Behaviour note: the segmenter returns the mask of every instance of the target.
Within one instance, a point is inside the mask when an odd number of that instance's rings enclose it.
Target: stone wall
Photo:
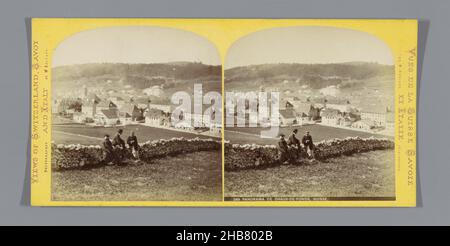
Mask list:
[[[167,140],[162,139],[160,140],[149,141],[141,144],[140,157],[142,161],[150,161],[151,159],[180,154],[208,150],[221,150],[221,141],[219,140],[194,138],[195,139],[175,138]],[[102,165],[103,153],[102,147],[98,145],[92,145],[88,146],[84,145],[74,145],[52,144],[52,169],[57,170],[92,167]]]
[[[282,164],[277,160],[278,155],[276,145],[244,145],[225,143],[225,170],[230,171],[271,166]],[[318,160],[323,160],[330,158],[375,150],[390,149],[394,149],[394,142],[391,140],[383,138],[368,138],[350,137],[343,139],[334,139],[320,142],[315,144],[315,158]],[[304,153],[304,158],[306,157],[306,153]]]
[[[263,167],[272,166],[280,164],[277,160],[278,155],[277,150],[275,145],[248,145],[233,144],[225,142],[225,170],[230,171]],[[174,138],[167,140],[159,140],[149,141],[141,144],[140,156],[142,161],[149,161],[153,159],[181,154],[207,150],[221,150],[221,141],[219,140],[194,138],[196,139]],[[319,160],[375,150],[394,149],[394,143],[392,140],[383,138],[366,138],[352,137],[354,138],[336,139],[324,141],[316,143],[315,154],[315,158]],[[90,167],[102,165],[103,153],[101,146],[95,145],[72,145],[52,144],[52,169],[57,170]]]

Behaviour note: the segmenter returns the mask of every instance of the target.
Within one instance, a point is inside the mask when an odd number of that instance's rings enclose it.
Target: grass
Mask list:
[[[109,134],[112,139],[120,127],[124,130],[122,137],[124,140],[134,131],[140,143],[150,140],[165,139],[169,139],[174,137],[197,138],[195,137],[204,138],[212,138],[212,137],[191,133],[158,128],[140,125],[130,125],[118,127],[94,127],[90,126],[73,124],[74,125],[52,125],[52,139],[55,143],[70,144],[84,144],[88,145],[95,144],[101,144],[105,134]]]
[[[331,127],[316,124],[316,125],[295,126],[285,127],[280,128],[279,133],[284,133],[286,136],[286,138],[291,134],[293,129],[297,129],[300,131],[297,135],[299,139],[304,135],[306,131],[310,131],[314,142],[336,138],[356,137],[357,136],[365,138],[373,136],[376,137],[385,137],[385,136],[377,134]],[[276,144],[278,138],[260,138],[259,135],[262,130],[268,130],[264,128],[256,127],[258,128],[242,127],[232,127],[225,129],[225,139],[230,141],[231,143],[248,144]]]
[[[116,166],[108,166],[87,170],[75,170],[56,172],[52,172],[52,199],[60,201],[199,201],[222,200],[221,151],[204,151],[154,160],[153,162],[140,165]]]
[[[272,168],[256,170],[247,170],[225,173],[225,197],[391,197],[395,196],[394,150],[386,150],[384,151],[376,151],[349,156],[331,159],[326,162],[319,162],[314,164],[298,166],[292,165],[285,165]]]

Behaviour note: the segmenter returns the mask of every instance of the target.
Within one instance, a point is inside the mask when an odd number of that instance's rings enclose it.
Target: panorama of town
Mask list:
[[[303,101],[295,97],[283,98],[280,111],[280,123],[282,126],[291,125],[298,125],[319,124],[334,127],[340,127],[355,130],[377,133],[392,136],[394,135],[394,110],[387,106],[385,107],[381,106],[376,108],[368,109],[360,108],[352,104],[349,100],[339,99],[329,100],[331,99],[324,99],[313,101],[309,98]]]
[[[282,94],[279,104],[279,123],[281,127],[287,127],[315,125],[352,130],[389,136],[394,136],[394,124],[395,116],[393,108],[387,104],[380,104],[363,107],[359,104],[355,104],[345,97],[327,97],[322,95],[310,96],[295,96]],[[245,122],[245,127],[252,127],[270,126],[271,121],[269,117],[262,118],[258,116],[259,110],[259,104],[258,99],[255,99],[256,104],[255,108],[250,107],[251,99],[246,99],[244,108],[239,108],[235,105],[235,110],[231,111],[233,115],[226,111],[227,117],[234,117],[235,127],[237,122]],[[272,92],[279,92],[279,88],[265,88],[261,87],[259,92],[267,92],[268,96]],[[256,122],[259,120],[258,124],[250,124],[250,122]],[[227,125],[228,129],[233,126]]]
[[[134,89],[126,84],[122,90],[112,89],[106,89],[103,87],[89,87],[85,85],[78,90],[60,93],[53,99],[52,112],[54,116],[54,124],[63,123],[72,123],[83,124],[87,126],[106,127],[115,127],[131,125],[138,125],[176,130],[215,137],[220,137],[221,127],[219,115],[216,119],[216,111],[212,110],[208,117],[204,114],[208,106],[203,106],[201,113],[195,111],[192,105],[192,109],[180,113],[179,117],[193,120],[191,124],[171,124],[171,115],[176,106],[158,99],[164,93],[163,89],[163,85],[157,85],[144,89],[141,91]],[[111,81],[106,81],[106,84],[111,83]]]
[[[53,99],[52,112],[56,116],[54,123],[75,123],[90,126],[112,127],[130,125],[139,125],[183,131],[199,134],[220,137],[221,129],[221,124],[213,119],[217,119],[214,110],[207,121],[204,115],[205,106],[200,114],[196,113],[193,107],[190,111],[184,112],[184,117],[189,117],[201,127],[194,127],[194,124],[171,124],[171,114],[176,107],[168,102],[164,103],[154,99],[163,94],[162,86],[156,85],[141,91],[127,87],[119,91],[114,89],[108,90],[84,85],[81,89],[63,93]],[[331,98],[318,97],[313,99],[309,97],[304,99],[294,96],[285,96],[280,100],[279,121],[281,127],[310,125],[314,124],[380,134],[390,136],[394,136],[394,112],[392,108],[382,105],[368,109],[362,108],[353,104],[348,100],[340,98]],[[247,103],[246,112],[241,114],[235,111],[235,116],[245,115],[248,128],[251,113]],[[271,122],[266,118],[266,123]]]

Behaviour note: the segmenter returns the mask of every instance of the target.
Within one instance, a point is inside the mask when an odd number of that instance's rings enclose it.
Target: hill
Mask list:
[[[268,86],[274,86],[281,82],[290,81],[294,81],[298,84],[314,89],[318,89],[337,85],[348,86],[350,82],[355,81],[368,80],[376,77],[393,76],[394,72],[394,66],[375,63],[359,62],[348,62],[346,63],[322,64],[305,64],[289,63],[271,64],[253,65],[228,69],[225,72],[225,80],[227,83],[238,82],[254,82]]]
[[[303,101],[310,100],[316,102],[320,102],[327,98],[327,102],[338,101],[349,101],[354,106],[361,109],[370,110],[389,107],[393,109],[394,103],[395,70],[393,65],[384,65],[376,63],[360,62],[348,62],[346,63],[324,64],[270,64],[254,65],[229,69],[225,70],[225,87],[226,91],[258,91],[261,89],[268,91],[276,91],[280,92],[282,98],[296,98]]]
[[[113,82],[119,81],[123,84],[129,85],[137,89],[141,89],[163,84],[168,87],[172,84],[193,80],[220,81],[221,73],[221,66],[206,65],[201,63],[185,62],[174,62],[170,63],[138,64],[114,63],[97,63],[74,65],[56,67],[52,69],[53,86],[58,87],[69,87],[73,84],[77,85],[89,83],[90,86],[100,86],[108,81]]]

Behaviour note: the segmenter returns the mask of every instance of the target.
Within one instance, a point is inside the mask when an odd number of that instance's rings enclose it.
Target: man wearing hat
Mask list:
[[[112,162],[115,162],[115,157],[112,143],[108,134],[107,133],[104,137],[103,145],[104,153],[104,157],[103,162],[106,164],[108,164]]]
[[[125,141],[121,138],[121,136],[123,132],[123,130],[121,129],[119,129],[113,140],[113,146],[115,147],[119,147],[123,149],[127,148],[126,147],[125,145]]]
[[[298,132],[297,128],[296,130],[295,128],[292,133],[289,137],[287,142],[288,146],[292,148],[291,150],[293,157],[297,160],[300,158],[301,154],[301,145],[300,141],[296,136],[296,135]]]
[[[286,141],[284,137],[286,136],[283,134],[279,134],[280,138],[277,145],[279,161],[283,164],[287,164],[289,160],[288,146]]]
[[[125,157],[126,147],[125,142],[121,137],[123,130],[121,129],[119,129],[112,142],[115,152],[115,156],[118,161],[120,161]]]
[[[130,153],[132,153],[132,154],[135,159],[139,159],[139,146],[137,138],[134,132],[135,131],[132,131],[130,136],[127,139],[127,143],[129,147]]]
[[[303,145],[305,146],[305,150],[306,150],[308,154],[308,150],[309,151],[309,155],[312,159],[316,158],[314,156],[314,146],[312,138],[309,131],[306,131],[306,134],[303,136],[302,141]]]

